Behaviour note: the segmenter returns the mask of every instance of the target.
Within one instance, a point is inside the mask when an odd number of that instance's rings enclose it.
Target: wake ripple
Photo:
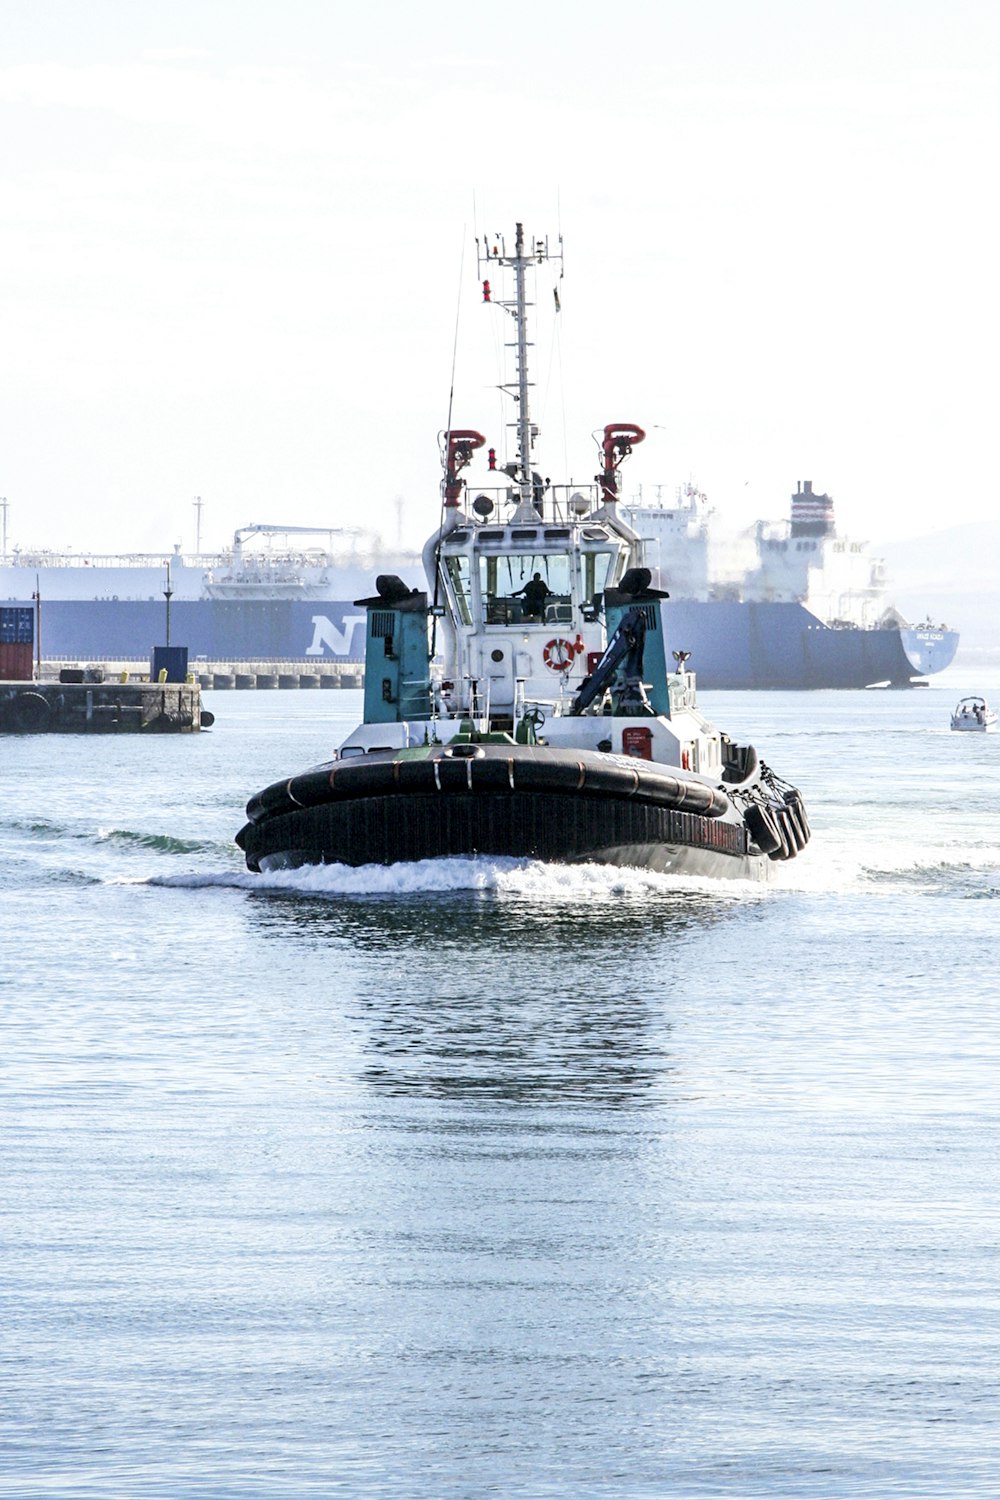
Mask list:
[[[169,854],[191,854],[213,852],[231,848],[229,841],[183,838],[161,833],[128,829],[100,827],[96,828],[76,827],[41,817],[7,819],[0,823],[0,831],[34,842],[70,841],[100,846],[129,847]]]
[[[1000,895],[1000,862],[995,844],[943,846],[907,840],[887,841],[878,848],[857,840],[835,839],[821,833],[798,859],[778,866],[774,874],[774,886],[789,892],[843,894],[854,892],[879,896],[907,891],[927,894],[979,898]]]
[[[183,839],[169,835],[124,829],[113,829],[99,828],[95,837],[98,843],[146,849],[169,854],[185,854],[211,852],[220,848],[219,841]]]

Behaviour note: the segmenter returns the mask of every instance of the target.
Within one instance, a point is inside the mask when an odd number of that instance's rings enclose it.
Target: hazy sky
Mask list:
[[[609,420],[640,422],[650,434],[631,462],[626,489],[693,480],[737,520],[782,513],[799,477],[835,494],[841,522],[876,540],[993,516],[996,493],[1000,13],[996,0],[710,0],[571,4],[283,0],[0,0],[0,317],[0,493],[8,496],[11,543],[87,548],[193,546],[195,494],[203,498],[202,544],[216,547],[247,521],[374,525],[393,540],[401,497],[406,541],[420,541],[438,516],[438,433],[446,424],[456,335],[454,426],[477,426],[502,450],[505,414],[494,390],[504,315],[480,305],[473,242],[476,231],[564,235],[566,262],[558,321],[545,278],[534,369],[542,471],[588,479],[597,465],[591,433]]]

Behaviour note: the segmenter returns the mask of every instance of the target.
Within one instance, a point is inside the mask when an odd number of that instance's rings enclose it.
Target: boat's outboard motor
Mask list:
[[[364,719],[369,723],[386,723],[428,718],[430,713],[430,687],[427,594],[408,587],[396,575],[379,575],[376,580],[377,596],[354,602],[367,610]]]

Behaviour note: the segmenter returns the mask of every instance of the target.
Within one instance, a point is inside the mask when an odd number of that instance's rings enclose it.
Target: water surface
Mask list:
[[[2,1265],[0,1493],[26,1497],[331,1496],[564,1497],[996,1495],[999,1469],[997,900],[1000,893],[1000,738],[950,735],[952,700],[1000,686],[951,673],[919,693],[703,694],[706,709],[804,790],[816,835],[808,852],[764,890],[597,869],[479,861],[249,876],[232,841],[250,791],[324,758],[359,714],[361,694],[214,694],[211,734],[154,740],[2,739]]]

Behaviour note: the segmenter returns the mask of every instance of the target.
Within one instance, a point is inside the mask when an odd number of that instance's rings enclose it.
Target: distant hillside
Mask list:
[[[933,586],[955,593],[968,589],[979,593],[1000,588],[1000,527],[986,521],[949,527],[924,536],[904,540],[884,541],[873,544],[874,553],[885,558],[892,576],[902,588]]]
[[[873,544],[873,552],[886,560],[890,598],[907,618],[919,622],[929,615],[937,623],[945,623],[961,632],[962,650],[982,654],[1000,653],[1000,528],[984,521],[945,528],[928,536]]]

